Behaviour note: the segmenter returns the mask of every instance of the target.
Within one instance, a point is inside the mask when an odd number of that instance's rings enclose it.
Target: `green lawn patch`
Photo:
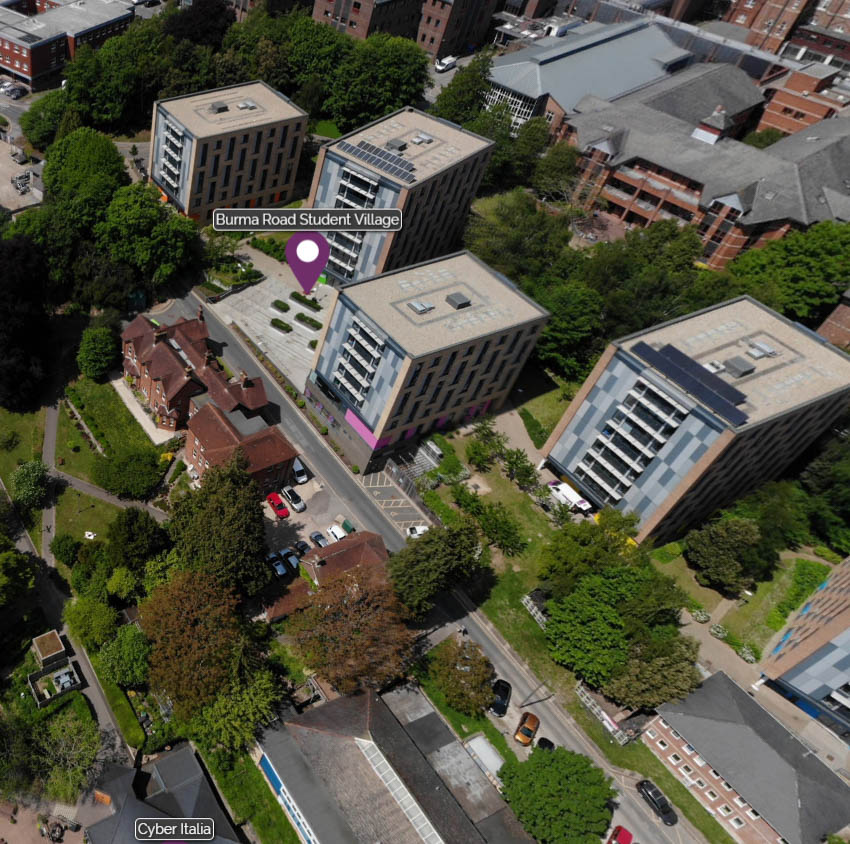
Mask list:
[[[11,477],[19,463],[26,462],[42,455],[45,412],[43,408],[35,412],[18,414],[0,408],[0,433],[6,435],[11,432],[15,433],[17,442],[15,446],[9,450],[0,449],[0,476],[11,494]]]
[[[10,124],[9,123],[8,119],[4,116],[0,115],[0,126],[5,127],[6,127]]]
[[[68,408],[64,404],[60,406],[57,430],[56,451],[56,457],[57,467],[63,472],[85,480],[91,481],[95,461],[99,458],[98,452],[89,445],[88,439],[82,431],[78,429],[76,419],[72,419]]]
[[[692,601],[710,613],[715,609],[722,599],[722,595],[717,591],[701,585],[696,581],[693,570],[689,568],[681,553],[669,560],[674,542],[653,551],[652,558],[653,562],[661,573],[673,577],[679,587],[689,596]],[[662,553],[666,548],[668,553]]]
[[[597,745],[609,761],[616,766],[635,771],[652,780],[700,832],[713,844],[734,844],[734,840],[724,830],[708,813],[685,786],[677,780],[639,739],[623,747],[612,740],[602,725],[586,711],[581,702],[574,698],[567,708],[584,731]]]
[[[85,531],[91,531],[97,534],[99,539],[105,539],[108,526],[120,511],[119,507],[88,495],[68,486],[60,495],[56,504],[56,534],[67,533],[80,541],[85,541],[84,536]]]
[[[175,477],[172,478],[172,485],[169,494],[169,498],[172,503],[177,501],[180,498],[189,493],[191,480],[188,471],[184,470]]]
[[[210,281],[205,281],[197,286],[208,295],[216,296],[225,292],[224,288]]]
[[[331,120],[326,119],[317,121],[314,132],[317,135],[334,139],[341,137],[341,132],[335,123]]]
[[[536,447],[541,447],[562,416],[582,382],[570,382],[542,370],[534,364],[528,364],[518,377],[512,398]],[[540,446],[536,443],[541,439]]]
[[[116,684],[104,676],[97,654],[89,654],[89,658],[101,684],[105,695],[119,728],[128,744],[135,748],[139,748],[144,744],[146,736],[124,691]]]
[[[203,753],[203,760],[232,811],[234,821],[238,826],[249,821],[263,844],[299,844],[300,839],[280,806],[263,774],[247,754],[242,754],[228,767],[223,766],[220,759],[214,753]]]
[[[682,543],[676,542],[671,542],[652,551],[652,555],[653,559],[660,563],[664,564],[672,562],[683,553],[683,548]]]
[[[449,706],[442,691],[429,674],[428,665],[436,647],[413,669],[421,687],[433,704],[445,718],[463,741],[480,731],[491,742],[506,762],[517,757],[506,738],[484,712],[473,717],[460,712]]]
[[[805,601],[829,575],[831,568],[826,564],[799,557],[795,561],[791,584],[783,599],[769,612],[765,621],[768,627],[775,631],[779,631],[784,627],[789,615],[801,607]]]
[[[286,675],[296,687],[307,681],[308,674],[305,667],[295,654],[292,649],[275,638],[270,645],[268,657],[268,662]]]
[[[828,562],[836,565],[842,562],[843,557],[826,546],[820,545],[812,548],[812,553]]]

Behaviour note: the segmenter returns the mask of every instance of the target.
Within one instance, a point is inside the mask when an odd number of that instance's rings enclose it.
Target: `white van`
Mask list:
[[[456,67],[457,61],[457,57],[452,56],[448,56],[441,59],[437,59],[435,62],[435,70],[439,73],[445,72]]]
[[[550,486],[550,494],[557,502],[570,508],[586,514],[592,510],[592,505],[588,502],[574,489],[568,484],[563,482]]]

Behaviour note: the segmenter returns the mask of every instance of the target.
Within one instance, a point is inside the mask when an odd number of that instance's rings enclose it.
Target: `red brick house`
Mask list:
[[[228,463],[237,449],[241,449],[248,462],[247,470],[263,492],[278,489],[287,481],[297,452],[276,426],[265,427],[254,433],[243,436],[216,403],[209,402],[202,407],[189,418],[184,459],[190,471],[200,479],[208,468]]]
[[[259,378],[251,379],[243,371],[238,381],[230,381],[208,345],[209,333],[201,309],[194,320],[180,318],[174,325],[156,325],[144,316],[137,316],[122,333],[123,363],[124,374],[136,390],[144,395],[148,406],[155,412],[155,424],[160,428],[174,431],[184,428],[191,414],[190,399],[206,391],[228,413],[240,407],[248,416],[259,413],[268,403],[263,383]]]
[[[316,548],[307,553],[301,560],[303,570],[317,586],[321,585],[347,572],[359,567],[374,569],[375,573],[384,575],[385,564],[389,556],[381,536],[375,533],[366,531],[350,534],[343,539],[324,548]],[[265,609],[265,617],[268,622],[273,622],[290,614],[306,604],[311,593],[310,585],[304,577],[296,577],[283,596]]]

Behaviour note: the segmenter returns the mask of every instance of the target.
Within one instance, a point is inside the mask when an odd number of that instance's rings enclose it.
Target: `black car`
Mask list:
[[[542,737],[537,740],[537,747],[549,751],[553,751],[556,746],[552,741],[544,737]]]
[[[637,789],[641,795],[666,826],[672,826],[676,824],[678,819],[676,814],[669,802],[657,786],[656,786],[649,780],[643,780],[637,783]]]
[[[490,707],[490,711],[498,717],[502,717],[506,714],[512,691],[511,685],[506,681],[502,679],[497,679],[493,685],[493,689],[494,699]]]
[[[309,544],[303,540],[298,540],[293,545],[294,549],[299,556],[302,557],[312,549]]]

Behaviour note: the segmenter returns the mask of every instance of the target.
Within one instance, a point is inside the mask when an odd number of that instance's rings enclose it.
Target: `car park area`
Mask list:
[[[22,164],[12,158],[10,152],[14,152],[16,148],[0,143],[0,206],[10,211],[14,211],[38,204],[39,200],[32,189],[33,176],[27,174],[32,171],[33,165],[26,163]]]

